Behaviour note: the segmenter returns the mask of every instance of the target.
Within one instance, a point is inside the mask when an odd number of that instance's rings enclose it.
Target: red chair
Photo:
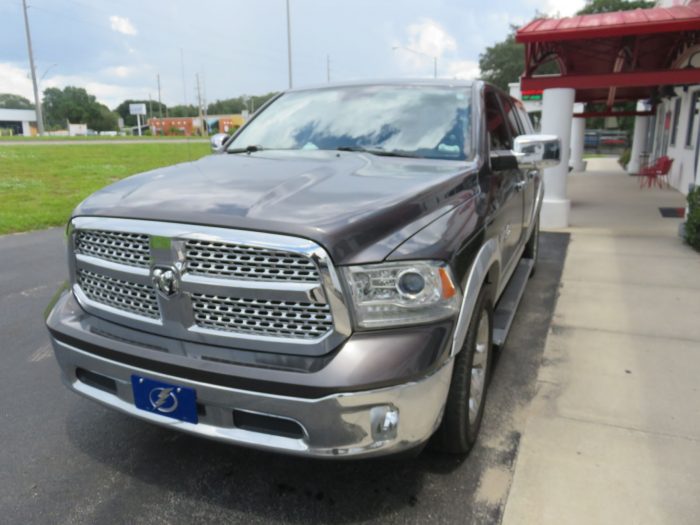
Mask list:
[[[642,167],[639,172],[640,182],[640,188],[646,187],[650,188],[654,185],[660,188],[668,187],[668,177],[673,161],[674,160],[665,155],[660,157],[653,163],[647,166]]]

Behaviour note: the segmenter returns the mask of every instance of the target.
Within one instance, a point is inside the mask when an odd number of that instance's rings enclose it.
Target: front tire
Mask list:
[[[486,393],[491,370],[492,357],[493,307],[488,287],[484,286],[478,297],[463,347],[455,358],[452,380],[441,425],[435,435],[433,442],[435,448],[444,452],[455,454],[466,454],[473,446],[477,438],[483,415]]]

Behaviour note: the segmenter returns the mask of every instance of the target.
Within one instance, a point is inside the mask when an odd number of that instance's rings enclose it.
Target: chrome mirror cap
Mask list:
[[[530,169],[534,168],[539,169],[553,167],[559,164],[561,156],[561,146],[559,138],[554,135],[522,135],[515,138],[514,143],[513,152],[516,157],[520,168]]]
[[[210,141],[211,148],[213,152],[218,152],[222,150],[222,146],[229,137],[229,135],[224,133],[218,133],[211,136]]]

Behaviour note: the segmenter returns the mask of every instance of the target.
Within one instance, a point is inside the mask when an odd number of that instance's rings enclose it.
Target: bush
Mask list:
[[[619,158],[618,157],[618,162],[624,170],[626,167],[629,162],[631,157],[631,153],[630,149],[625,149],[621,154]]]
[[[687,198],[688,200],[688,213],[685,226],[685,239],[688,244],[700,252],[700,186],[697,186],[690,191]]]

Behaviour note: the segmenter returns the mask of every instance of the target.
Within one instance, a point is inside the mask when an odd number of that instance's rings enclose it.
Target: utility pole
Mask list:
[[[290,89],[293,87],[292,72],[292,60],[291,37],[291,32],[290,9],[290,4],[289,0],[286,0],[287,29],[288,56],[288,85]]]
[[[159,108],[159,118],[162,119],[163,117],[162,106],[161,95],[161,91],[160,76],[158,72],[157,77],[158,98]]]
[[[180,48],[181,68],[182,79],[183,91],[183,103],[186,107],[187,105],[187,98],[186,85],[185,76],[184,57],[184,53],[183,48]]]
[[[39,94],[34,61],[30,31],[28,17],[26,0],[22,0],[25,28],[28,50],[35,103],[36,114],[37,118],[37,124],[39,135],[43,136],[45,132],[44,129],[43,115],[41,101],[39,97]]]
[[[202,105],[202,100],[200,84],[199,78],[199,74],[197,72],[196,77],[196,83],[198,103],[198,111],[200,122],[200,134],[204,136],[204,119]]]
[[[330,63],[330,57],[331,56],[327,55],[326,65],[327,79],[327,83],[329,83],[331,82]]]
[[[164,133],[163,114],[162,110],[161,93],[160,76],[158,72],[157,75],[157,86],[158,92],[159,114],[159,128],[161,129],[161,133],[165,134]]]

